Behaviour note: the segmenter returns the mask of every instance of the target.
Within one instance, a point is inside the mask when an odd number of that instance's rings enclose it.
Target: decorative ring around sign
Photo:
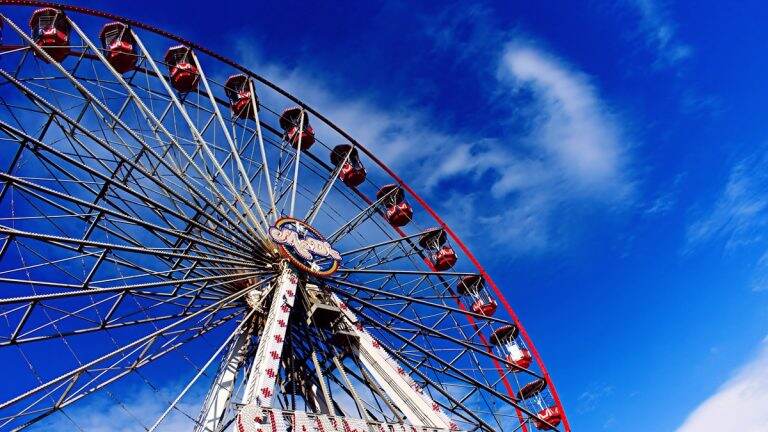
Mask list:
[[[317,229],[301,220],[289,217],[284,217],[277,220],[273,226],[269,228],[269,237],[278,245],[281,255],[289,261],[300,270],[315,276],[324,277],[331,275],[337,270],[341,262],[341,256],[320,233]]]

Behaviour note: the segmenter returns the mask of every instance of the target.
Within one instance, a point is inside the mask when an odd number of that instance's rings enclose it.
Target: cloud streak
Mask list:
[[[737,164],[732,168],[727,181],[719,197],[710,212],[689,226],[687,234],[689,246],[694,246],[715,239],[724,239],[726,249],[733,249],[738,246],[755,243],[763,240],[761,233],[768,223],[768,196],[765,192],[768,181],[768,176],[764,175],[766,165],[765,161],[749,158]]]
[[[54,431],[75,429],[91,432],[125,432],[148,429],[161,414],[175,396],[178,390],[173,385],[153,392],[146,388],[136,387],[124,388],[119,399],[114,394],[115,388],[111,389],[108,397],[103,391],[65,410],[66,415],[51,416],[39,425],[40,429]],[[177,405],[177,409],[171,411],[158,428],[158,432],[189,430],[193,428],[196,423],[189,418],[196,418],[200,408],[200,402],[205,397],[204,388],[187,397],[190,402],[182,402]]]
[[[768,341],[764,340],[760,348],[760,352],[750,361],[740,368],[738,372],[712,395],[699,405],[686,419],[676,432],[715,432],[723,431],[762,432],[768,430],[768,372]]]
[[[514,89],[529,88],[535,95],[537,121],[529,138],[540,150],[539,156],[558,171],[560,176],[576,191],[592,194],[610,193],[619,198],[628,192],[629,183],[625,176],[625,156],[626,146],[619,122],[599,96],[598,91],[587,76],[569,66],[559,59],[534,47],[511,42],[507,47],[501,65],[500,78],[511,83]]]
[[[660,67],[668,67],[677,65],[692,55],[692,48],[678,39],[676,24],[669,18],[669,14],[658,0],[630,0],[630,4],[636,9],[640,17],[640,30],[645,40],[647,47],[653,50],[656,54],[656,65]]]
[[[751,284],[754,291],[768,290],[768,238],[764,235],[768,222],[768,173],[768,156],[763,149],[761,153],[749,157],[734,165],[720,194],[710,209],[688,226],[686,246],[682,252],[689,253],[698,247],[717,241],[722,242],[725,253],[735,253],[744,249],[761,251],[762,256],[755,259]]]
[[[245,62],[310,104],[343,128],[401,174],[420,191],[425,193],[452,224],[475,223],[497,230],[502,220],[506,228],[494,236],[495,241],[516,244],[509,249],[511,253],[541,251],[552,247],[553,216],[563,205],[585,201],[613,205],[627,200],[633,188],[628,171],[628,140],[619,120],[600,96],[597,87],[590,78],[562,60],[527,41],[514,41],[502,46],[480,79],[491,79],[495,84],[495,97],[489,98],[506,116],[500,122],[524,124],[529,127],[497,135],[478,136],[465,125],[453,126],[440,123],[439,107],[418,106],[403,100],[400,109],[389,109],[364,96],[341,97],[331,89],[322,75],[298,69],[289,69],[262,61],[252,43],[240,41],[239,51]]]

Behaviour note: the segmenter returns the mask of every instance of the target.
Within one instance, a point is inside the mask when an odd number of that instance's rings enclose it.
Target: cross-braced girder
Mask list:
[[[198,431],[236,430],[238,414],[255,431],[257,418],[267,430],[368,430],[395,430],[412,426],[446,430],[530,430],[547,426],[546,408],[562,410],[543,364],[514,316],[477,307],[491,292],[463,294],[457,288],[467,278],[489,279],[467,251],[457,251],[458,263],[451,269],[436,269],[433,252],[421,239],[441,232],[446,226],[422,203],[403,226],[392,227],[391,206],[403,192],[405,202],[419,198],[370,152],[319,113],[266,80],[201,47],[129,20],[122,37],[131,44],[131,68],[123,69],[100,31],[105,21],[95,12],[60,6],[68,37],[66,57],[36,38],[24,24],[34,9],[21,7],[2,10],[4,34],[0,54],[0,356],[0,362],[25,379],[0,392],[0,430],[54,424],[64,418],[68,426],[82,429],[75,413],[90,400],[107,397],[136,429],[161,430],[178,416]],[[292,267],[269,234],[270,227],[283,216],[301,217],[325,236],[342,259],[332,275],[319,275]],[[128,381],[147,389],[161,408],[152,420],[134,413]],[[176,58],[161,53],[177,44],[191,48],[184,60],[194,67],[192,87],[180,88]],[[362,161],[368,176],[353,186],[346,175]],[[514,349],[531,351],[536,361],[525,364],[510,356]],[[521,334],[501,340],[492,335],[512,324]],[[232,73],[244,74],[241,88],[228,88]],[[283,108],[296,104],[295,117],[288,118]],[[527,392],[539,379],[546,384],[540,391]],[[328,258],[318,258],[314,266],[328,265]],[[340,142],[346,150],[333,157]],[[395,187],[379,193],[393,179]],[[168,380],[169,370],[182,378]]]

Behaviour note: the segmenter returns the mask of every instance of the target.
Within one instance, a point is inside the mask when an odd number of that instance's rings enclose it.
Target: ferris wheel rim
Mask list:
[[[533,341],[516,313],[493,279],[469,248],[456,233],[420,195],[392,169],[372,152],[343,129],[310,105],[258,73],[256,73],[230,58],[222,55],[198,43],[144,22],[134,19],[92,8],[52,2],[28,0],[0,0],[0,6],[4,5],[52,8],[118,21],[159,35],[207,55],[241,72],[263,84],[296,104],[314,116],[350,142],[354,148],[361,151],[387,174],[399,186],[409,193],[413,198],[427,212],[469,259],[474,267],[492,289],[513,322],[518,328],[521,336],[526,343],[541,372],[542,377],[546,380],[547,386],[557,406],[561,410],[563,427],[566,432],[571,430],[567,415],[550,374]],[[350,189],[370,204],[372,200],[356,188]],[[398,234],[402,236],[405,234],[397,227],[393,227]],[[472,315],[466,317],[471,321]]]

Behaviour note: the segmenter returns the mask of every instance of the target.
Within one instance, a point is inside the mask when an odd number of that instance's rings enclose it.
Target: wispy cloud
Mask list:
[[[630,4],[635,7],[640,17],[640,31],[648,48],[656,53],[656,64],[660,67],[675,66],[692,55],[692,48],[680,40],[677,34],[677,24],[670,18],[669,13],[662,0],[629,0]]]
[[[684,252],[689,253],[696,247],[718,241],[722,242],[725,251],[731,254],[747,246],[763,251],[761,257],[755,260],[752,284],[753,290],[760,291],[768,289],[768,239],[765,234],[768,223],[768,165],[768,154],[759,153],[737,163],[731,170],[721,192],[710,210],[690,224],[687,230],[687,240]]]
[[[763,432],[768,430],[768,367],[768,341],[764,340],[757,355],[750,361],[739,369],[735,375],[695,409],[677,430],[677,432],[717,432],[722,431]]]
[[[615,198],[623,197],[628,191],[629,183],[625,175],[626,140],[620,124],[609,107],[601,98],[597,89],[588,76],[550,54],[527,44],[513,42],[507,46],[500,69],[500,77],[515,89],[528,88],[535,94],[536,119],[529,139],[540,151],[539,158],[554,166],[574,190],[592,194],[611,194]]]
[[[677,204],[680,193],[681,186],[683,182],[687,177],[687,173],[682,173],[675,176],[670,185],[666,187],[662,187],[658,194],[645,205],[643,210],[643,214],[650,217],[661,217],[666,215],[672,211]]]
[[[53,415],[37,426],[41,431],[80,430],[91,432],[123,432],[148,430],[176,395],[172,386],[151,391],[147,388],[134,387],[123,390],[118,398],[114,388],[107,394],[103,392],[88,398],[70,408],[65,409],[66,415]],[[171,411],[157,429],[159,431],[174,431],[189,430],[193,427],[200,408],[200,402],[205,396],[205,388],[188,397],[192,402],[181,402],[176,409]]]
[[[613,386],[603,383],[593,383],[577,398],[577,409],[578,413],[582,414],[593,411],[598,408],[599,404],[607,398],[612,395],[614,390]]]
[[[513,253],[545,250],[552,246],[553,214],[565,204],[586,201],[613,205],[624,201],[631,195],[632,183],[629,175],[628,139],[619,119],[601,97],[593,80],[573,66],[529,42],[520,40],[497,46],[497,53],[488,57],[494,60],[478,78],[495,82],[494,94],[488,96],[488,104],[498,104],[499,112],[506,113],[498,122],[524,124],[525,128],[500,135],[480,136],[466,132],[467,126],[453,127],[440,123],[439,107],[417,106],[404,99],[397,110],[385,108],[363,95],[349,97],[331,87],[321,73],[287,68],[263,61],[252,43],[240,41],[240,53],[249,64],[315,107],[354,136],[428,195],[458,198],[440,209],[447,214],[449,223],[461,223],[469,220],[487,227],[498,227],[501,220],[507,228],[493,237],[498,242],[513,242],[518,245],[509,249]]]
[[[647,215],[664,215],[670,212],[675,204],[675,197],[673,193],[668,192],[656,197],[647,207],[644,212]]]
[[[500,99],[509,103],[507,123],[520,122],[526,125],[525,131],[499,140],[503,147],[477,160],[476,169],[493,169],[497,176],[490,188],[490,196],[502,202],[499,213],[480,215],[475,219],[497,226],[501,223],[510,228],[497,236],[498,240],[514,244],[520,243],[537,252],[557,245],[555,216],[571,204],[585,203],[611,205],[626,203],[631,198],[633,189],[628,158],[629,140],[618,118],[604,100],[590,78],[568,63],[528,41],[517,40],[507,44],[500,59],[497,71]],[[474,196],[481,202],[486,196]],[[522,104],[522,109],[512,106]]]
[[[740,162],[733,167],[723,189],[713,207],[709,212],[689,226],[687,236],[689,248],[711,240],[719,239],[724,240],[726,249],[732,249],[738,246],[764,241],[763,232],[768,223],[768,196],[766,192],[768,185],[768,177],[765,173],[765,169],[768,165],[764,159],[753,157]]]
[[[498,52],[489,51],[489,48],[502,46],[510,37],[506,32],[499,30],[498,26],[495,21],[496,14],[490,7],[482,3],[458,2],[452,5],[446,5],[436,14],[423,17],[423,27],[426,34],[433,42],[433,49],[438,52],[448,52],[455,61],[470,66],[487,67],[480,59],[499,54]]]
[[[409,101],[404,101],[400,108],[385,109],[366,95],[348,96],[343,90],[333,86],[331,77],[302,68],[290,68],[265,61],[260,55],[259,46],[251,41],[240,40],[237,45],[239,56],[245,64],[250,66],[317,109],[388,163],[397,169],[417,165],[432,157],[438,149],[454,150],[462,144],[461,137],[442,133],[439,128],[430,127],[434,122],[430,112],[407,106]],[[417,170],[414,174],[420,174]]]

